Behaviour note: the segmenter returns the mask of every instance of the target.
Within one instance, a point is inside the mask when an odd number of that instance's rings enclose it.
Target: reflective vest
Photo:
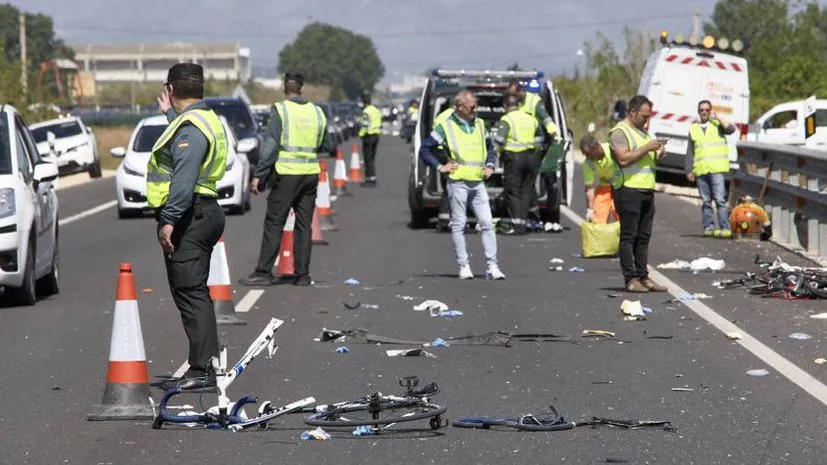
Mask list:
[[[690,127],[689,134],[694,146],[694,161],[692,169],[693,173],[697,176],[713,173],[725,173],[729,171],[729,147],[726,138],[719,133],[719,123],[710,121],[707,125],[706,133],[702,128],[699,123],[695,123]]]
[[[523,102],[519,109],[520,110],[531,115],[532,116],[536,117],[536,107],[540,101],[540,97],[533,93],[526,92]]]
[[[500,120],[505,121],[509,127],[503,150],[508,152],[517,153],[521,152],[532,151],[536,149],[536,144],[535,137],[538,126],[537,119],[522,111],[518,110],[507,113]]]
[[[281,175],[311,175],[320,173],[320,166],[316,152],[322,143],[327,123],[324,113],[318,106],[310,102],[302,104],[286,100],[275,104],[276,111],[281,119],[282,127],[278,158],[275,164],[275,172]]]
[[[583,170],[584,182],[586,186],[596,187],[601,186],[612,186],[616,169],[614,160],[611,155],[610,143],[600,143],[605,155],[602,159],[595,161],[587,158],[583,164]]]
[[[650,151],[634,164],[621,167],[619,163],[616,163],[615,175],[613,184],[614,188],[625,187],[640,189],[654,189],[656,184],[655,171],[656,159],[656,155],[654,151]],[[642,136],[639,130],[632,127],[626,120],[622,120],[614,126],[610,132],[609,137],[616,131],[621,131],[626,138],[629,150],[634,150],[649,143],[651,139],[648,134]],[[613,160],[617,159],[613,154]]]
[[[202,109],[192,109],[179,115],[170,123],[152,148],[152,152],[147,167],[147,203],[150,208],[158,208],[164,205],[168,199],[173,169],[173,162],[168,145],[182,124],[189,123],[196,127],[205,137],[208,142],[208,150],[201,165],[195,188],[194,193],[211,197],[218,197],[216,183],[225,175],[228,152],[227,140],[223,125],[214,111]]]
[[[448,108],[437,115],[434,121],[433,127],[435,128],[439,125],[447,121],[454,112],[454,108]]]
[[[483,180],[483,173],[487,156],[485,126],[481,118],[475,118],[473,133],[465,133],[454,118],[450,118],[442,124],[451,158],[459,164],[459,168],[448,176],[453,180],[478,181]]]
[[[362,120],[361,124],[362,126],[359,132],[359,137],[362,137],[366,135],[377,135],[381,134],[382,122],[382,116],[380,111],[375,105],[369,105],[364,108],[362,115]]]

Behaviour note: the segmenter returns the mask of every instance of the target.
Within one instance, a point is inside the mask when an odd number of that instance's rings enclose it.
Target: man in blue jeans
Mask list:
[[[419,155],[423,162],[443,173],[449,174],[447,183],[451,212],[450,227],[459,269],[459,279],[472,279],[474,275],[470,267],[464,234],[467,217],[467,206],[470,201],[482,233],[482,240],[487,264],[486,275],[487,279],[506,279],[499,267],[497,260],[497,240],[494,228],[488,193],[484,181],[494,173],[496,154],[482,119],[476,117],[477,100],[471,91],[460,91],[454,99],[455,112],[435,126],[434,130],[421,144]],[[440,144],[447,148],[449,158],[446,163],[442,164],[434,154]]]
[[[705,237],[730,238],[731,233],[728,216],[725,182],[725,174],[729,172],[729,147],[725,135],[733,134],[736,127],[714,113],[710,101],[704,99],[698,103],[699,120],[690,126],[685,166],[688,180],[696,182],[702,201],[702,218]],[[717,229],[713,221],[712,208],[713,200],[716,204],[717,216]]]

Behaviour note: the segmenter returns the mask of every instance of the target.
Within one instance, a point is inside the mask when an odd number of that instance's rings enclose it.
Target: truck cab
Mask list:
[[[827,100],[819,99],[813,96],[807,99],[787,102],[777,105],[757,119],[755,123],[750,126],[747,140],[768,143],[800,146],[820,150],[827,150]],[[814,133],[808,136],[806,129],[806,117],[814,113]]]

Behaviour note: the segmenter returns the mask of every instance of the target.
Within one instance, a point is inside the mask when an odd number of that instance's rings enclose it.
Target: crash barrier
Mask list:
[[[772,222],[773,240],[791,248],[806,250],[809,255],[827,257],[827,152],[793,146],[753,142],[739,142],[737,146],[739,169],[733,176],[731,183],[732,198],[736,199],[748,194],[763,204]]]

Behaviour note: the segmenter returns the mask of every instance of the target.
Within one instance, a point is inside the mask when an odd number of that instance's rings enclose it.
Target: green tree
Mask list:
[[[279,72],[294,71],[302,72],[307,82],[331,86],[334,97],[340,92],[349,98],[356,98],[362,91],[372,91],[377,82],[383,77],[385,69],[379,58],[372,40],[366,36],[355,34],[347,29],[317,22],[306,26],[298,35],[295,41],[284,46],[279,54]]]
[[[55,35],[53,21],[51,17],[41,14],[26,13],[25,17],[26,29],[28,66],[30,75],[35,76],[41,62],[56,58],[74,58],[74,51]],[[0,40],[5,44],[4,55],[7,61],[19,61],[21,57],[21,46],[19,38],[19,17],[21,10],[10,4],[1,4],[0,9]]]

